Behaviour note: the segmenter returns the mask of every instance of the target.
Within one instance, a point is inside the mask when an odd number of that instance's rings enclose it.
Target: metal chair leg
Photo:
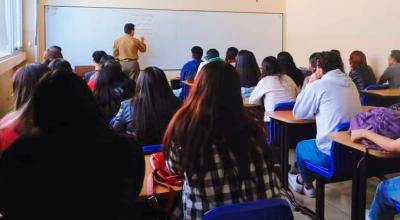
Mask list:
[[[325,194],[325,182],[321,178],[317,178],[316,183],[316,211],[315,219],[318,220],[324,220],[324,216]]]

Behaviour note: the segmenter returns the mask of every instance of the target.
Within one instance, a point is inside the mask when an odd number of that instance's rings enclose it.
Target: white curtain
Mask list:
[[[22,48],[22,0],[0,0],[0,58],[4,56],[8,55]]]

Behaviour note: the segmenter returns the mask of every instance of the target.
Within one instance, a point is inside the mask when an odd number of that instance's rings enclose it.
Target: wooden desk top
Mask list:
[[[243,103],[244,107],[250,107],[248,108],[253,107],[259,107],[262,105],[260,104],[251,104],[247,101],[249,100],[243,99]]]
[[[291,124],[308,124],[315,123],[315,119],[299,119],[294,116],[292,110],[285,110],[287,111],[283,111],[265,112],[265,113],[268,117],[281,121]],[[362,106],[363,112],[369,111],[371,109],[376,107],[373,106]]]
[[[265,112],[265,113],[268,117],[281,121],[291,124],[308,124],[315,123],[315,119],[306,119],[308,120],[300,119],[296,118],[293,114],[292,110],[286,110],[288,111],[283,111]]]
[[[396,97],[400,96],[400,89],[384,89],[382,90],[365,90],[361,92],[371,94],[387,97]]]
[[[151,196],[147,194],[147,179],[152,170],[150,163],[150,155],[145,155],[145,176],[143,181],[143,185],[141,191],[139,195],[139,197],[144,197]],[[155,191],[156,195],[160,195],[165,194],[169,192],[168,188],[158,185],[157,184]],[[172,188],[176,191],[180,191],[183,189],[180,187],[174,187]]]
[[[359,150],[357,151],[367,152],[367,148],[365,145],[353,142],[350,135],[349,135],[347,131],[343,131],[341,132],[334,132],[329,134],[329,138],[334,141],[354,149]],[[380,158],[396,158],[400,157],[400,153],[392,153],[385,151],[370,150],[372,149],[368,150],[368,154]]]

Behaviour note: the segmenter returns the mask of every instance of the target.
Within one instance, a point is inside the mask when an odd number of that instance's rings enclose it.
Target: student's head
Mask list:
[[[62,52],[62,48],[60,46],[54,45],[48,48],[51,49],[57,50],[61,52]]]
[[[126,25],[125,23],[124,30],[125,34],[128,34],[133,36],[135,31],[135,25],[131,23],[127,23]]]
[[[297,67],[291,54],[285,51],[282,52],[281,52],[277,55],[277,59],[283,73],[289,75],[287,76],[291,77],[298,87],[300,87],[302,86],[304,81],[304,77],[303,72],[299,69]]]
[[[46,50],[43,55],[43,59],[47,65],[53,60],[59,58],[63,58],[62,52],[60,47],[56,46],[52,46],[47,49]]]
[[[205,59],[208,60],[215,58],[219,58],[220,56],[220,55],[217,49],[211,48],[213,49],[209,49],[206,53]]]
[[[15,99],[14,108],[16,111],[29,101],[34,90],[38,82],[45,73],[51,71],[46,65],[40,64],[28,64],[23,67],[19,68],[15,73],[13,77],[13,95]]]
[[[39,83],[33,95],[32,100],[29,104],[28,109],[28,114],[32,122],[31,129],[47,134],[60,134],[69,135],[72,133],[78,134],[84,131],[84,133],[92,131],[99,125],[106,126],[103,120],[101,120],[100,115],[90,91],[85,82],[80,78],[71,72],[59,71],[54,71],[56,72],[46,74]]]
[[[236,61],[236,57],[239,51],[237,48],[233,47],[230,47],[227,49],[225,61],[229,63],[235,63]]]
[[[367,62],[366,57],[364,53],[360,51],[353,51],[350,55],[349,62],[351,69],[355,69],[360,67],[362,66],[366,66],[367,64]]]
[[[96,84],[94,92],[94,95],[96,102],[101,110],[105,118],[108,120],[115,116],[115,114],[119,107],[121,101],[115,91],[119,87],[120,87],[126,77],[127,77],[122,71],[121,65],[117,62],[113,60],[110,60],[105,62],[99,72],[98,76],[96,80]]]
[[[260,69],[258,65],[255,57],[253,53],[249,51],[245,50],[240,50],[237,56],[236,65],[236,69],[238,72],[240,76],[241,87],[245,87],[248,88],[256,86],[261,76]]]
[[[316,52],[312,54],[311,55],[309,58],[309,71],[311,71],[311,73],[315,72],[318,66],[319,60],[321,56],[321,53],[320,52]]]
[[[326,51],[321,53],[321,57],[319,63],[319,67],[322,69],[323,73],[324,74],[330,71],[339,69],[340,71],[343,66],[343,63],[340,56],[339,57],[337,53],[330,51]]]
[[[192,58],[197,60],[201,60],[203,56],[203,50],[202,48],[198,46],[194,46],[194,48],[193,46],[191,50],[192,56]]]
[[[333,49],[330,51],[340,58],[342,64],[340,68],[341,71],[344,72],[344,65],[342,57],[340,51],[336,49]]]
[[[180,163],[190,182],[192,176],[196,174],[201,178],[207,171],[211,170],[210,163],[204,163],[200,165],[200,161],[210,161],[214,160],[212,146],[215,144],[220,155],[229,155],[231,152],[237,160],[238,167],[240,165],[239,174],[239,178],[245,176],[248,168],[248,162],[253,159],[248,157],[249,154],[254,156],[254,147],[251,143],[252,137],[256,137],[259,130],[252,129],[249,117],[245,113],[241,93],[239,77],[233,66],[223,61],[213,61],[204,66],[201,70],[193,85],[187,100],[174,116],[169,124],[164,137],[163,145],[166,152],[168,152],[172,145],[180,146],[183,160]],[[222,162],[222,166],[227,169],[232,169],[232,161],[227,156]]]
[[[166,127],[173,115],[179,107],[180,105],[179,101],[173,93],[164,72],[160,69],[156,67],[148,67],[141,72],[138,78],[136,88],[136,94],[133,100],[134,118],[134,132],[137,139],[140,143],[144,145],[161,143],[161,139]]]
[[[107,53],[104,51],[96,51],[92,53],[93,62],[96,64],[100,64],[101,58],[107,56]]]
[[[114,57],[110,55],[105,55],[107,56],[102,56],[100,59],[100,64],[103,65],[108,62],[111,62],[118,63],[116,62]]]
[[[62,58],[58,58],[51,61],[48,66],[52,71],[59,70],[68,72],[72,72],[73,71],[70,63],[66,60]]]
[[[388,61],[389,66],[396,64],[400,62],[400,50],[392,50],[390,55]]]
[[[284,73],[289,75],[295,73],[297,69],[297,67],[295,63],[293,58],[289,52],[283,51],[284,52],[280,52],[277,56],[277,59],[281,68]]]
[[[264,59],[262,63],[262,73],[261,71],[262,77],[271,76],[279,76],[282,74],[278,61],[275,57],[271,56],[269,56]]]

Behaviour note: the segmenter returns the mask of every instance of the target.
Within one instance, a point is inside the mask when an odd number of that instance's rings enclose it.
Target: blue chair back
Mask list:
[[[295,102],[282,102],[284,103],[279,103],[274,106],[273,111],[281,111],[292,110],[294,108]],[[275,127],[272,121],[269,122],[268,131],[268,144],[272,144],[272,135],[276,133],[277,132],[277,128],[276,130]]]
[[[400,201],[394,201],[397,212],[398,213],[400,213]]]
[[[262,200],[253,202],[248,202],[223,206],[215,208],[209,211],[203,216],[203,220],[244,220],[242,219],[251,220],[293,220],[293,216],[292,211],[289,205],[286,200],[280,199],[270,199],[266,200]]]
[[[330,160],[330,167],[324,167],[314,164],[310,162],[306,161],[307,168],[313,172],[330,180],[345,180],[352,177],[352,169],[348,168],[353,166],[353,160],[352,151],[348,148],[336,142],[332,142]],[[337,126],[335,130],[336,132],[345,131],[349,130],[350,123],[342,123]]]
[[[364,88],[364,90],[379,90],[388,89],[388,85],[374,84],[370,85],[369,85]],[[362,92],[361,97],[361,104],[364,105],[368,105],[368,97],[364,94]]]
[[[162,147],[161,144],[157,144],[159,145],[153,145],[143,146],[142,148],[145,155],[147,155],[152,154],[157,152],[161,152]]]

